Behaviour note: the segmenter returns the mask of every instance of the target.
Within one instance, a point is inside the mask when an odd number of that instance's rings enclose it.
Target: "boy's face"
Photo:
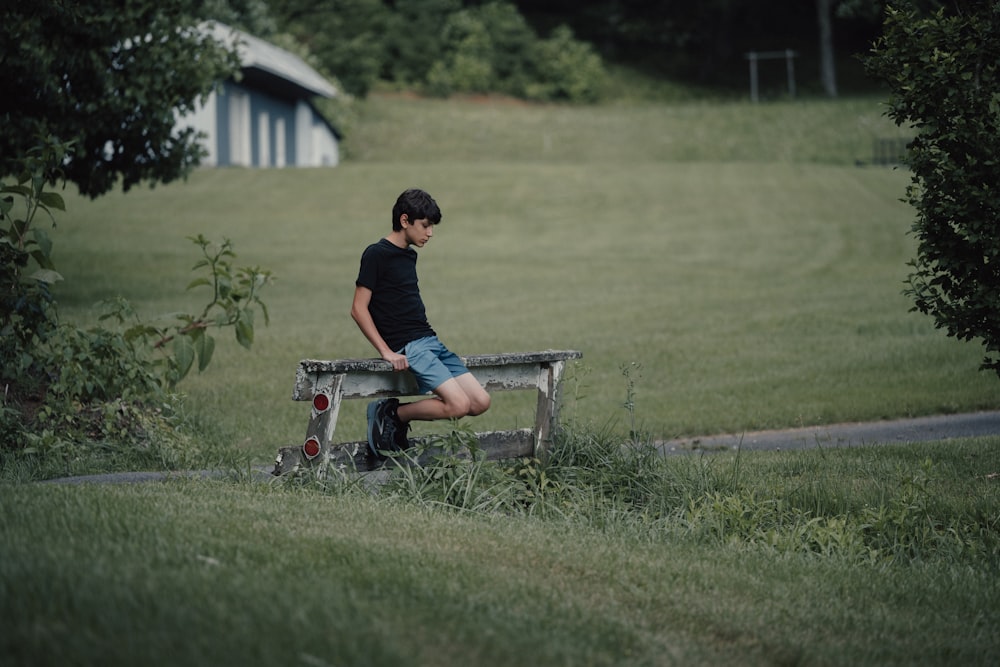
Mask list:
[[[402,225],[405,238],[408,245],[414,245],[418,247],[422,247],[432,238],[434,225],[428,218],[419,219],[411,222],[406,215],[402,215],[400,220]]]

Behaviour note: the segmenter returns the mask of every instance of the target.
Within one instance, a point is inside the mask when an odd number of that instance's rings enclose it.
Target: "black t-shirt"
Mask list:
[[[356,285],[368,288],[372,291],[369,311],[380,334],[392,350],[399,352],[407,343],[420,338],[436,335],[426,319],[425,308],[419,293],[416,269],[417,252],[410,248],[401,249],[386,239],[380,241],[367,247],[362,256]]]

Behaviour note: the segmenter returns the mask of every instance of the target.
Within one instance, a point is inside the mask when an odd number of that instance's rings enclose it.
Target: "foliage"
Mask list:
[[[575,102],[593,102],[598,100],[605,73],[601,60],[587,44],[577,41],[568,27],[559,26],[548,39],[538,39],[535,33],[512,4],[505,2],[491,2],[480,6],[464,9],[448,15],[442,30],[440,54],[426,74],[427,89],[434,94],[444,96],[454,92],[473,93],[498,92],[533,100],[565,100]]]
[[[745,552],[763,550],[782,555],[841,559],[851,562],[884,566],[936,561],[1000,567],[1000,517],[989,509],[995,502],[988,490],[982,500],[962,486],[972,469],[979,470],[975,484],[987,491],[995,474],[983,476],[980,469],[992,470],[974,446],[937,461],[914,444],[898,449],[904,463],[874,447],[849,455],[866,459],[866,466],[847,463],[848,480],[821,449],[761,474],[767,455],[750,460],[739,448],[733,454],[666,456],[655,442],[637,435],[635,402],[638,364],[622,364],[628,434],[622,435],[609,426],[602,429],[563,426],[545,456],[488,462],[468,424],[459,422],[447,433],[415,441],[413,448],[393,455],[381,494],[425,506],[486,515],[533,516],[595,527],[614,535],[627,535],[655,541],[681,539]],[[317,491],[346,493],[362,488],[343,470],[332,485],[321,475]],[[286,483],[300,484],[306,475],[290,476]],[[957,489],[957,495],[941,493],[948,487]]]
[[[26,376],[35,363],[31,350],[46,339],[57,325],[49,285],[61,279],[52,262],[52,243],[44,229],[35,224],[37,215],[44,213],[53,221],[52,210],[65,210],[64,200],[57,192],[45,191],[46,183],[59,178],[61,167],[72,147],[48,137],[28,150],[14,184],[0,183],[0,296],[0,352],[5,372]],[[26,275],[32,261],[35,269]]]
[[[964,488],[969,472],[939,461],[968,459],[975,468],[982,452],[972,444],[946,456],[923,454],[917,444],[898,449],[906,464],[893,465],[895,453],[870,447],[846,456],[862,460],[832,467],[825,452],[799,453],[770,469],[767,454],[748,460],[744,453],[666,457],[653,442],[619,435],[612,429],[562,429],[547,457],[486,461],[473,433],[461,424],[449,432],[417,443],[413,449],[395,455],[388,479],[378,494],[426,507],[492,516],[534,516],[573,525],[587,525],[611,535],[656,542],[681,540],[748,553],[762,551],[776,555],[839,560],[882,567],[934,562],[1000,567],[1000,520],[993,510],[996,500],[978,500]],[[348,473],[335,479],[300,476],[281,477],[282,483],[302,487],[306,479],[314,491],[343,494],[372,491]],[[977,486],[987,490],[991,478],[978,473]],[[953,495],[941,496],[945,488],[955,489]]]
[[[253,342],[255,313],[260,308],[267,324],[268,312],[259,292],[272,280],[270,272],[258,267],[233,269],[232,260],[236,256],[228,239],[216,246],[200,235],[191,238],[204,255],[193,269],[209,273],[192,281],[187,289],[210,286],[213,296],[198,315],[175,313],[158,321],[142,322],[130,304],[121,298],[107,303],[101,320],[113,319],[130,327],[84,329],[60,322],[47,284],[61,278],[52,262],[52,241],[35,222],[39,213],[66,209],[61,195],[44,189],[49,181],[59,179],[71,147],[50,137],[29,151],[15,184],[0,184],[0,257],[3,261],[1,354],[4,391],[0,424],[4,449],[23,454],[75,456],[91,442],[121,442],[132,446],[149,438],[172,441],[173,421],[176,399],[170,392],[195,364],[203,371],[210,363],[215,342],[208,329],[232,327],[240,345],[248,349]]]
[[[149,0],[135,0],[110,6],[97,0],[63,1],[39,3],[15,3],[7,8],[0,30],[5,49],[0,82],[0,173],[12,174],[39,134],[75,142],[75,149],[62,166],[65,179],[79,186],[80,192],[93,198],[108,192],[119,182],[125,191],[140,182],[169,182],[185,175],[197,164],[203,151],[192,128],[176,129],[178,115],[189,111],[219,81],[231,75],[238,66],[237,55],[196,28],[201,3],[194,0],[178,0],[166,3]]]
[[[652,3],[641,0],[594,0],[584,3],[567,0],[515,0],[516,5],[537,30],[547,31],[559,24],[568,25],[581,40],[593,45],[607,62],[635,67],[663,78],[745,90],[746,78],[743,54],[751,50],[775,50],[789,48],[799,51],[804,67],[796,66],[802,90],[817,88],[810,75],[819,45],[817,2],[797,0],[703,0],[699,2],[667,1]],[[873,8],[879,0],[841,0],[832,2],[837,10],[832,18],[838,54],[849,79],[857,63],[844,57],[867,47],[878,33],[881,20]]]
[[[196,278],[188,285],[187,290],[205,286],[212,289],[211,298],[198,315],[186,313],[173,313],[156,321],[142,321],[129,303],[121,299],[109,302],[100,320],[115,319],[119,325],[131,324],[122,334],[122,339],[129,345],[161,352],[161,384],[171,389],[186,376],[197,359],[199,372],[210,364],[215,348],[215,338],[208,333],[209,328],[233,327],[238,344],[247,349],[252,346],[254,335],[255,309],[260,308],[266,324],[270,322],[267,308],[259,293],[272,279],[271,272],[259,267],[246,267],[234,268],[231,260],[236,257],[231,240],[226,239],[220,244],[214,244],[200,234],[189,239],[200,248],[203,257],[194,265],[193,270],[205,269],[209,275]]]
[[[933,316],[936,325],[962,341],[981,339],[987,353],[981,367],[1000,373],[1000,190],[997,186],[1000,165],[1000,4],[963,1],[931,13],[921,12],[916,3],[905,1],[887,9],[884,35],[867,61],[870,70],[888,83],[891,95],[887,114],[899,124],[910,123],[919,133],[910,145],[909,162],[914,177],[906,195],[918,214],[911,231],[919,243],[905,291],[915,302],[914,309]]]
[[[280,30],[292,33],[322,64],[321,69],[334,74],[347,92],[354,95],[364,96],[383,73],[383,66],[386,59],[388,11],[380,0],[331,0],[321,3],[305,0],[269,0],[269,10]],[[248,27],[248,32],[270,39],[273,35],[256,32]]]
[[[540,38],[512,3],[499,0],[483,3],[464,3],[459,0],[402,0],[389,6],[372,0],[344,0],[319,4],[302,0],[278,0],[270,5],[278,24],[300,38],[328,71],[333,72],[351,94],[366,95],[379,79],[401,86],[415,87],[433,95],[446,96],[455,93],[482,93],[497,92],[534,100],[565,100],[573,102],[592,102],[598,98],[605,74],[602,60],[589,45],[576,39],[568,26],[556,27],[548,38]]]

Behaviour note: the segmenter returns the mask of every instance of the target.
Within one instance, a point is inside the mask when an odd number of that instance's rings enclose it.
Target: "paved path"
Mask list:
[[[790,429],[761,431],[669,440],[660,445],[664,455],[723,451],[740,449],[746,451],[785,450],[882,444],[895,444],[971,437],[1000,436],[1000,411],[985,412],[859,423],[849,423]],[[222,477],[227,473],[218,471],[158,472],[154,471],[98,474],[48,480],[47,483],[75,484],[84,483],[138,483],[173,479]],[[260,479],[272,479],[269,468],[253,470]]]
[[[781,450],[852,446],[878,444],[890,444],[1000,435],[1000,411],[983,412],[858,423],[849,423],[777,430],[772,430],[677,439],[664,442],[661,447],[665,454],[735,450]]]

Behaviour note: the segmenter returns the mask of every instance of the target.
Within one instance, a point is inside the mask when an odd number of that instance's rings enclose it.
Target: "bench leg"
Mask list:
[[[306,439],[307,446],[312,438],[318,442],[318,454],[311,462],[312,466],[319,465],[322,470],[330,460],[330,447],[335,429],[343,396],[343,390],[344,374],[334,374],[321,377],[316,385],[310,421],[307,428]],[[320,400],[315,397],[322,396]]]
[[[551,444],[551,436],[558,423],[560,381],[564,368],[563,360],[549,363],[543,363],[539,371],[538,384],[538,396],[536,413],[535,436],[535,457],[544,458],[547,449]]]

